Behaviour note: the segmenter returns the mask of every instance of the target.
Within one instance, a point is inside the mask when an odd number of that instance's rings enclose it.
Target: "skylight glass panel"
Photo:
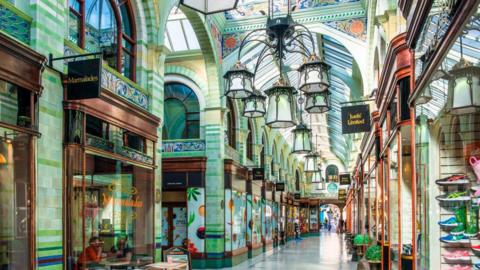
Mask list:
[[[181,21],[177,20],[173,21],[168,21],[167,24],[167,30],[172,46],[173,51],[182,51],[187,50],[189,49],[187,43],[181,23]]]
[[[196,50],[200,49],[200,46],[197,39],[196,35],[192,26],[188,20],[182,20],[183,28],[185,32],[185,36],[187,40],[188,45],[190,50]]]
[[[173,52],[177,52],[191,50],[196,50],[201,49],[195,32],[190,22],[186,17],[185,14],[178,9],[173,9],[170,14],[167,23],[165,34],[165,45]]]

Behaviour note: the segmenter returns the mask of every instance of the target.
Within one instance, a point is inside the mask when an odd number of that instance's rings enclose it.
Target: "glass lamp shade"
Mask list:
[[[231,98],[236,99],[243,99],[249,97],[253,92],[253,78],[254,74],[247,69],[243,64],[237,63],[231,70],[227,71],[224,76],[225,82],[225,95]]]
[[[296,102],[293,96],[296,90],[290,86],[280,84],[282,83],[278,83],[270,88],[265,91],[265,92],[268,97],[268,107],[266,115],[265,124],[272,128],[286,128],[294,126],[296,123],[296,116],[295,114],[296,110],[295,106]]]
[[[432,100],[433,96],[432,97],[431,89],[430,85],[427,85],[420,95],[417,97],[416,101],[416,105],[423,105],[427,103],[431,100]]]
[[[210,14],[222,12],[234,9],[236,9],[238,4],[239,0],[185,0],[181,0],[181,4],[197,11],[204,14]]]
[[[318,154],[314,153],[311,153],[305,156],[304,171],[304,172],[309,173],[313,173],[317,171],[318,171],[318,158],[319,158]]]
[[[311,131],[305,124],[301,123],[293,130],[293,146],[292,153],[301,154],[305,154],[311,151],[312,150],[311,137]]]
[[[475,66],[468,62],[462,58],[459,63],[456,64],[449,73],[449,89],[447,105],[451,114],[466,114],[480,111],[480,67]]]
[[[330,72],[329,74],[330,66],[322,61],[316,56],[314,55],[297,70],[300,72],[299,86],[299,90],[305,92],[305,93],[322,92],[328,89],[330,85]]]
[[[324,113],[330,110],[330,93],[327,89],[327,91],[321,92],[309,93],[305,94],[306,96],[305,110],[309,113],[313,114],[318,113]]]
[[[265,105],[266,98],[258,92],[254,91],[255,92],[243,100],[244,102],[244,111],[243,115],[246,117],[251,118],[261,117],[265,115],[266,111],[266,103]]]
[[[312,175],[312,179],[311,182],[314,183],[319,183],[323,181],[322,179],[321,170],[319,170],[315,171]]]

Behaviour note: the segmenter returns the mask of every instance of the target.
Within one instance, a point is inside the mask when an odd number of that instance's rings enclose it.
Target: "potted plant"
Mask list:
[[[370,268],[371,269],[373,270],[380,269],[381,263],[381,251],[382,253],[381,247],[375,244],[367,248],[365,255],[366,260],[369,262]]]

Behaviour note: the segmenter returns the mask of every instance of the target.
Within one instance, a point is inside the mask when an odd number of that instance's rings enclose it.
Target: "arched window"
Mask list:
[[[69,39],[87,52],[103,52],[105,61],[112,67],[128,78],[135,80],[135,58],[136,42],[135,23],[130,0],[117,1],[113,0],[69,0],[70,13],[69,20]]]
[[[248,125],[248,131],[246,143],[246,154],[248,159],[253,160],[253,131],[251,123],[251,121],[248,121],[247,127]]]
[[[337,166],[332,164],[330,165],[328,165],[325,171],[326,178],[327,182],[338,182],[338,178],[339,170]]]
[[[226,119],[227,123],[226,128],[227,126],[226,134],[228,141],[229,146],[230,146],[235,149],[236,147],[236,125],[235,118],[236,120],[235,113],[233,103],[231,99],[227,97],[227,112]]]
[[[183,84],[177,83],[167,83],[164,88],[164,122],[163,139],[169,140],[178,139],[194,139],[200,137],[200,106],[196,95],[193,90]]]

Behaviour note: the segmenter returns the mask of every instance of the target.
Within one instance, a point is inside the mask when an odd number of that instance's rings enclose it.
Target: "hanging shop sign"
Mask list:
[[[345,173],[347,174],[340,174],[339,177],[339,184],[342,185],[350,185],[351,181],[351,178],[349,173]]]
[[[357,133],[370,131],[370,113],[368,105],[354,105],[356,106],[341,107],[342,123],[342,133],[345,134]]]
[[[339,189],[338,192],[338,200],[346,200],[346,196],[347,194],[346,189]]]
[[[301,194],[299,193],[295,193],[294,195],[294,199],[297,200],[299,200],[301,198]]]
[[[66,82],[67,90],[67,99],[72,100],[87,99],[96,98],[100,97],[101,91],[101,72],[102,74],[101,60],[99,57],[94,59],[89,59],[85,60],[73,61],[68,63],[68,73]]]
[[[285,191],[285,183],[283,182],[279,182],[281,183],[276,183],[275,186],[275,190],[281,192]]]
[[[264,168],[253,168],[252,171],[252,179],[255,181],[263,181],[265,177],[264,176]]]

